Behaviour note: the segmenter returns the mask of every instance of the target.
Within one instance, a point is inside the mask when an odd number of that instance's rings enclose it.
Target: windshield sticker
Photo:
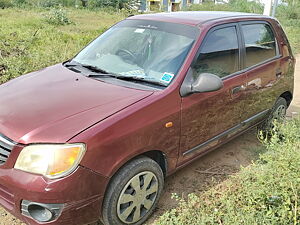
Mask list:
[[[146,30],[145,29],[141,29],[139,28],[134,31],[136,33],[142,33]]]
[[[159,28],[151,25],[138,25],[138,27],[141,27],[151,29],[157,29]]]
[[[167,84],[171,82],[174,76],[174,74],[168,73],[164,73],[160,80],[165,83],[167,83]]]
[[[145,74],[143,70],[130,70],[132,71],[123,72],[119,73],[122,75],[129,76],[143,76],[141,77],[145,76]]]

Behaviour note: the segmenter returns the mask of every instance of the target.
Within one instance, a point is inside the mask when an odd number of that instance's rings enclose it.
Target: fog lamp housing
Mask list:
[[[27,200],[23,200],[21,204],[21,207],[22,215],[33,219],[38,222],[44,223],[45,222],[49,222],[53,221],[59,217],[63,208],[63,204],[49,204],[33,202]]]

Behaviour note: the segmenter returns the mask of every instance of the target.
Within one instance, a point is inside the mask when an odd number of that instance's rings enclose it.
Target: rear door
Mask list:
[[[180,150],[179,165],[183,164],[203,153],[212,147],[217,145],[225,138],[242,128],[240,127],[241,119],[241,110],[244,106],[244,95],[246,79],[246,75],[240,72],[241,68],[241,38],[238,31],[239,29],[238,24],[232,23],[213,28],[208,32],[190,69],[193,71],[193,77],[194,81],[201,73],[211,73],[220,77],[224,83],[224,87],[220,90],[214,92],[204,93],[195,93],[188,96],[182,97],[182,110],[181,143]]]
[[[280,54],[275,33],[270,24],[264,21],[248,21],[239,23],[243,41],[242,43],[244,48],[243,55],[244,61],[243,65],[245,73],[247,76],[247,87],[246,91],[247,95],[247,103],[243,109],[242,118],[244,120],[248,120],[248,126],[256,123],[263,119],[267,114],[269,109],[271,109],[275,101],[279,96],[278,89],[279,81],[282,75],[282,71],[280,65]]]

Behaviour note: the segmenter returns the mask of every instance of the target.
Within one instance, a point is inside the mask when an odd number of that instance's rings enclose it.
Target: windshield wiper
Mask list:
[[[111,73],[98,73],[100,72],[96,73],[88,74],[87,77],[96,78],[109,77],[113,78],[117,78],[119,76]]]
[[[132,81],[136,81],[140,82],[149,83],[161,86],[166,87],[166,85],[158,81],[154,80],[149,80],[144,78],[144,77],[128,76],[124,76],[120,75],[115,78],[125,80]]]
[[[91,74],[87,76],[90,77],[96,77],[94,78],[100,77],[98,78],[108,77],[122,80],[131,81],[136,81],[144,83],[149,83],[165,87],[167,86],[158,81],[152,80],[148,80],[142,77],[137,77],[129,76],[119,75],[111,73],[107,73],[109,74]]]
[[[99,75],[103,74],[106,75],[115,75],[109,72],[107,72],[107,71],[95,66],[87,64],[83,64],[76,62],[72,61],[70,62],[65,63],[65,66],[68,67],[73,67],[77,66],[82,67],[94,72],[98,73],[100,74],[96,74],[96,76]],[[88,76],[88,77],[93,76],[95,75],[93,74],[89,75]]]
[[[164,87],[166,87],[166,85],[158,81],[154,80],[145,79],[144,77],[132,76],[126,76],[113,73],[107,71],[95,66],[86,64],[81,64],[73,61],[72,63],[72,61],[67,63],[64,65],[68,67],[72,67],[79,66],[85,68],[94,72],[96,73],[93,73],[86,75],[87,77],[96,78],[102,78],[106,77],[124,80],[129,81],[136,81],[144,83],[149,83],[157,85]]]
[[[108,72],[107,71],[95,66],[90,65],[86,64],[82,64],[79,66],[81,66],[90,70],[94,72],[101,73],[101,74],[110,75],[110,74],[113,75],[112,73]],[[90,76],[89,74],[88,76]]]

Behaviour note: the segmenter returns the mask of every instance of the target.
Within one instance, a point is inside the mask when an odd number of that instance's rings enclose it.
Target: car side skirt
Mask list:
[[[245,129],[259,122],[265,118],[266,116],[270,111],[271,110],[267,109],[251,117],[237,125],[233,127],[206,141],[190,149],[183,153],[184,156],[193,152],[201,149],[204,148],[213,142],[218,140],[222,138],[227,136],[228,138],[236,134],[240,131]]]

